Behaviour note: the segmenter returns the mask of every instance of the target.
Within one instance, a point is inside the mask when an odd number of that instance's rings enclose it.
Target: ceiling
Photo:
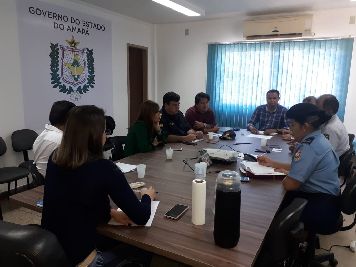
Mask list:
[[[300,12],[313,10],[338,8],[347,7],[356,7],[356,2],[350,2],[350,0],[184,0],[205,11],[205,16],[197,17],[189,17],[180,14],[170,9],[149,0],[79,0],[85,2],[99,7],[131,17],[147,22],[155,24],[172,23],[194,21],[199,21],[208,19],[225,17],[235,15],[250,16],[293,12]],[[69,0],[74,2],[78,2],[78,0]]]

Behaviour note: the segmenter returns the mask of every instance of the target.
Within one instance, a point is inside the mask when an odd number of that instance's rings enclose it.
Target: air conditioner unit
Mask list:
[[[243,34],[244,38],[249,40],[254,39],[279,38],[289,38],[307,36],[312,36],[312,15],[306,15],[302,16],[291,16],[268,18],[264,18],[249,20],[244,22],[244,29]]]

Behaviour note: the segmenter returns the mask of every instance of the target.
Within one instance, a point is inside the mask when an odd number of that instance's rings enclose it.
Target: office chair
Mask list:
[[[104,146],[103,150],[106,151],[110,150],[111,152],[111,158],[109,158],[113,161],[116,161],[121,159],[125,157],[124,154],[124,147],[126,140],[126,136],[114,136],[112,137],[108,137]]]
[[[351,147],[349,150],[345,152],[341,157],[340,155],[340,162],[338,170],[338,173],[339,177],[343,177],[343,181],[340,187],[343,187],[348,179],[351,177],[352,173],[353,158],[355,155],[354,156],[354,151]]]
[[[354,220],[351,224],[347,226],[343,226],[343,217],[341,213],[338,223],[339,221],[339,227],[338,231],[346,231],[352,229],[356,224],[356,176],[354,176],[348,180],[346,184],[345,188],[341,195],[341,209],[344,214],[350,215],[354,214]],[[328,261],[331,266],[336,266],[338,263],[334,256],[334,252],[328,252],[322,254],[316,255],[311,261],[311,266],[325,266],[320,263]],[[315,248],[319,248],[318,246]]]
[[[307,200],[301,198],[297,198],[293,200],[291,204],[277,214],[273,220],[265,238],[260,254],[255,262],[254,267],[267,267],[290,266],[302,266],[298,262],[299,244],[303,239],[304,226],[300,221],[300,217],[304,208],[307,204]]]
[[[65,252],[54,235],[38,226],[23,225],[19,225],[6,222],[0,221],[0,266],[25,267],[69,267],[69,265]]]
[[[355,135],[353,134],[348,134],[349,138],[349,144],[351,149],[354,149],[353,144],[354,138],[355,140]]]
[[[15,181],[15,193],[17,189],[17,182],[18,180],[23,178],[27,178],[27,182],[29,178],[28,177],[29,173],[28,169],[23,168],[19,167],[4,167],[0,168],[0,184],[7,183],[8,185],[8,198],[10,195],[10,186],[11,182]],[[6,143],[4,142],[3,138],[0,137],[0,156],[4,155],[6,153],[7,149]]]
[[[28,129],[21,129],[23,130],[18,130],[13,132],[11,137],[13,150],[16,152],[22,152],[23,154],[24,162],[23,162],[18,166],[21,167],[26,168],[29,170],[33,162],[33,160],[29,161],[28,150],[32,150],[34,142],[38,136],[38,135],[35,131]]]

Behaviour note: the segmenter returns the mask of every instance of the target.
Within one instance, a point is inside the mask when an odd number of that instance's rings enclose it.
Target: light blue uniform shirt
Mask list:
[[[331,145],[319,129],[307,135],[296,148],[293,156],[290,170],[288,176],[302,183],[298,190],[310,193],[324,193],[338,196],[340,192],[338,173],[339,160]]]

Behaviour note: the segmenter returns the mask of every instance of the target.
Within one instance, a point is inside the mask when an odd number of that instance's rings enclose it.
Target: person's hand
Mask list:
[[[262,155],[262,156],[257,157],[257,162],[261,165],[269,167],[273,167],[272,164],[273,166],[273,161],[269,158],[266,156]]]
[[[154,129],[156,132],[160,132],[161,131],[161,127],[159,121],[157,123],[156,121],[153,125]]]
[[[111,209],[110,214],[112,219],[113,219],[120,224],[127,225],[133,224],[133,223],[129,217],[122,211],[118,211],[115,209]]]
[[[292,135],[288,133],[287,134],[283,134],[282,137],[282,139],[288,141],[292,140]]]
[[[249,128],[250,132],[254,134],[258,134],[258,128],[257,130],[254,126],[250,125]]]
[[[191,142],[196,139],[196,134],[191,134],[193,133],[189,134],[183,137],[182,141],[185,142]]]
[[[195,121],[194,124],[194,128],[197,129],[201,130],[205,128],[205,126],[203,122]]]
[[[158,146],[161,142],[158,141],[157,137],[155,137],[152,143],[152,144],[154,147]]]
[[[196,133],[196,136],[197,139],[202,139],[203,137],[203,132],[201,131],[196,131],[195,135]]]
[[[151,200],[153,201],[156,197],[156,193],[155,189],[151,186],[149,188],[145,188],[141,189],[141,197],[146,194],[149,196],[150,196]]]
[[[292,142],[289,146],[289,149],[292,154],[295,152],[296,144],[294,141],[293,144]]]
[[[265,135],[270,135],[275,133],[278,131],[275,129],[266,129],[264,132]]]

